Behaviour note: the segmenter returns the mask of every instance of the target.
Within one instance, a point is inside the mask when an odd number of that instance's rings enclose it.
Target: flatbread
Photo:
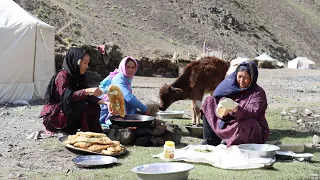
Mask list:
[[[107,150],[113,152],[118,152],[122,150],[121,146],[119,144],[118,146],[112,147],[108,147]]]
[[[226,109],[233,109],[237,107],[238,105],[238,103],[234,102],[232,99],[228,98],[225,99],[219,102],[218,107],[220,107]]]
[[[106,145],[94,144],[90,146],[86,149],[93,152],[101,152],[101,151],[106,149],[111,146],[113,145]]]
[[[76,135],[69,135],[66,141],[64,142],[67,144],[72,144],[72,145],[76,143],[78,141],[76,140],[78,136]]]
[[[218,106],[216,110],[216,114],[220,117],[222,118],[228,109],[229,110],[236,108],[238,105],[238,103],[234,102],[232,99],[228,98],[225,99],[219,102]]]
[[[112,141],[107,137],[103,137],[99,138],[89,138],[88,141],[89,142],[93,144],[97,144],[108,145],[112,145],[114,144],[113,141]]]
[[[119,87],[115,85],[110,85],[108,91],[109,94],[112,94],[113,91],[117,91],[117,94],[115,95],[108,95],[108,96],[112,110],[114,110],[116,114],[117,114],[121,117],[124,118],[126,114],[125,110],[125,106],[124,97]]]
[[[101,133],[89,132],[77,132],[76,135],[79,136],[84,136],[89,138],[92,137],[100,138],[101,137],[107,137],[106,134]]]
[[[92,145],[92,143],[86,142],[78,142],[76,143],[72,146],[77,147],[84,149],[85,149]]]

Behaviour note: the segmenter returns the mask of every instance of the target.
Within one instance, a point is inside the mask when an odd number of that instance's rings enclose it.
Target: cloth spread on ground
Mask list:
[[[252,158],[248,159],[243,157],[240,153],[238,146],[233,145],[228,148],[224,145],[221,144],[217,146],[205,145],[189,145],[185,147],[180,149],[176,149],[174,153],[174,157],[173,161],[183,161],[197,163],[206,163],[221,169],[241,170],[242,169],[251,169],[264,168],[272,166],[276,159],[270,158]],[[153,156],[162,159],[163,153],[158,154]]]
[[[57,133],[51,132],[47,130],[38,130],[40,131],[35,131],[30,134],[25,138],[28,139],[34,139],[32,140],[44,139],[52,137],[59,137],[64,136],[69,134],[64,133],[60,132],[62,133]]]

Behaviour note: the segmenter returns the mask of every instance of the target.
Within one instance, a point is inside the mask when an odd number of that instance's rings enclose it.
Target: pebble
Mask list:
[[[313,138],[313,144],[315,145],[320,144],[320,137],[318,135],[314,135]]]
[[[304,120],[301,119],[297,120],[297,123],[303,123],[303,121]]]

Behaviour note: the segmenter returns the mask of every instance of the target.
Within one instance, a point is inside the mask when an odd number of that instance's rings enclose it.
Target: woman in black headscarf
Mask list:
[[[47,130],[54,132],[62,131],[72,135],[79,129],[82,131],[103,132],[99,122],[100,108],[99,104],[106,104],[106,102],[96,97],[102,95],[102,91],[98,87],[88,88],[86,84],[86,79],[85,72],[87,71],[90,58],[88,52],[80,48],[70,48],[66,55],[62,66],[63,68],[57,74],[53,76],[48,86],[45,97],[46,102],[40,115]]]

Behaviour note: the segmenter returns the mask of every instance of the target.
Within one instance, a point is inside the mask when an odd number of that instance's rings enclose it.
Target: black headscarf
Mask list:
[[[65,57],[64,62],[63,60],[62,70],[67,70],[72,79],[68,88],[73,89],[73,91],[79,90],[85,87],[84,81],[85,75],[81,75],[80,72],[80,68],[78,64],[78,60],[82,59],[84,55],[88,52],[80,48],[70,48]],[[45,99],[46,103],[50,103],[53,102],[54,98],[55,86],[55,80],[57,75],[61,70],[58,73],[53,76],[48,85],[45,95]]]
[[[85,74],[80,75],[80,67],[79,65],[80,61],[83,57],[88,52],[80,48],[70,48],[66,55],[62,66],[62,70],[66,70],[71,77],[71,80],[69,81],[69,85],[66,89],[61,96],[60,101],[60,107],[64,113],[67,117],[67,125],[63,130],[71,134],[75,132],[78,128],[79,123],[77,123],[80,119],[86,103],[85,101],[73,102],[73,92],[86,88],[85,81],[84,83],[85,78]],[[54,75],[49,83],[45,96],[46,103],[51,103],[54,101],[55,83],[55,79],[57,75],[61,70],[55,75]]]

